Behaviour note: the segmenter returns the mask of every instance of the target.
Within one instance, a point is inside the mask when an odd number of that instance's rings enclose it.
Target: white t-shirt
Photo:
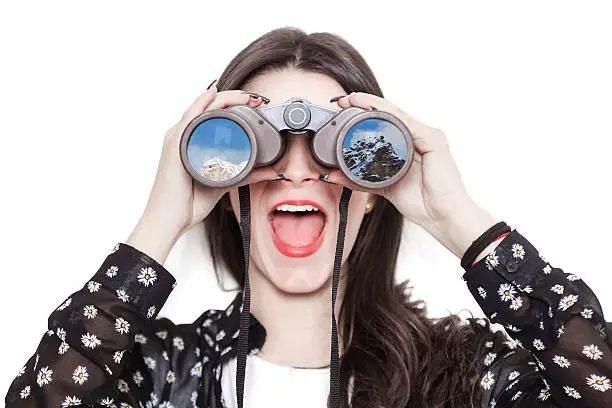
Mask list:
[[[329,367],[319,368],[297,368],[280,365],[266,361],[256,355],[249,355],[247,358],[243,407],[248,408],[306,408],[327,407],[330,383],[330,372]],[[236,373],[237,359],[233,358],[224,364],[221,379],[222,397],[227,408],[237,408],[236,395]]]

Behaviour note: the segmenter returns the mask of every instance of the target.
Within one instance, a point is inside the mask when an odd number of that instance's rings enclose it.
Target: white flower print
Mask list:
[[[57,310],[60,311],[64,310],[67,307],[71,304],[72,299],[70,298],[68,298],[63,304],[59,306]]]
[[[550,396],[550,390],[547,386],[547,388],[541,389],[538,398],[542,401],[543,401],[547,400]]]
[[[110,253],[112,254],[112,253],[116,252],[119,248],[120,244],[119,243],[115,243]]]
[[[553,362],[559,365],[560,367],[565,368],[569,367],[571,364],[569,360],[566,357],[558,355],[555,355],[553,358]]]
[[[494,378],[494,374],[490,371],[488,371],[483,377],[481,380],[480,384],[485,390],[489,390],[491,387],[495,382]]]
[[[497,403],[495,399],[492,399],[490,402],[489,408],[493,408],[495,407]]]
[[[163,351],[162,352],[162,358],[167,361],[169,360],[169,358],[166,350],[165,350]]]
[[[484,363],[485,366],[490,366],[493,362],[497,356],[496,353],[492,353],[490,352],[485,356]]]
[[[125,351],[126,350],[122,350],[120,351],[115,351],[114,356],[113,354],[113,359],[115,363],[119,364],[120,363],[122,358]]]
[[[135,342],[137,342],[143,344],[147,344],[147,339],[143,334],[139,333],[138,333],[134,335]]]
[[[106,275],[111,278],[117,275],[118,271],[119,270],[117,266],[110,266],[106,272]]]
[[[480,296],[484,299],[486,298],[486,294],[487,294],[485,289],[481,287],[478,287],[477,289]]]
[[[586,319],[591,319],[593,315],[593,310],[588,308],[585,308],[580,314]]]
[[[74,382],[80,385],[82,385],[88,379],[89,375],[87,371],[87,368],[83,366],[79,366],[74,370],[72,379],[73,378]]]
[[[123,402],[121,402],[119,407],[122,408],[133,408],[130,404]]]
[[[19,377],[25,373],[26,367],[27,366],[23,366],[16,376],[17,377]]]
[[[225,331],[222,330],[217,333],[216,338],[217,341],[221,341],[225,336]]]
[[[124,289],[119,289],[121,290],[116,290],[117,296],[124,302],[128,302],[129,300],[129,294],[128,296]]]
[[[169,383],[173,383],[175,380],[175,375],[173,371],[171,370],[169,370],[166,377],[166,381]]]
[[[211,325],[212,323],[212,319],[208,318],[210,319],[206,319],[202,324],[202,327],[207,327]]]
[[[511,399],[513,401],[515,401],[522,395],[522,391],[518,391]]]
[[[592,374],[591,373],[590,377],[587,377],[587,385],[591,386],[594,389],[599,391],[604,392],[608,390],[612,387],[610,384],[610,380],[604,376],[600,376]]]
[[[98,292],[101,286],[101,284],[97,282],[93,281],[89,281],[87,285],[88,289],[91,293]]]
[[[547,259],[544,255],[540,254],[539,255],[540,259],[542,259],[542,261],[547,262]]]
[[[65,331],[63,328],[58,328],[56,332],[57,336],[62,340],[65,341],[66,332]]]
[[[105,364],[105,370],[111,375],[113,374],[112,371],[108,366],[108,365]]]
[[[150,395],[150,401],[153,406],[156,406],[158,403],[158,398],[155,392],[151,392]]]
[[[180,352],[181,351],[184,349],[184,342],[182,338],[178,336],[173,338],[173,346],[177,348]]]
[[[513,257],[523,259],[525,254],[525,251],[522,245],[516,243],[512,245],[512,247]]]
[[[163,401],[159,406],[159,408],[174,408],[173,404],[172,404],[168,401]]]
[[[512,299],[511,304],[509,307],[513,310],[517,310],[521,308],[523,305],[523,301],[521,297],[517,297],[517,298]]]
[[[226,311],[226,316],[230,316],[232,313],[234,309],[234,305],[233,303],[229,305]]]
[[[546,274],[550,274],[552,270],[551,266],[550,265],[546,265],[543,269],[543,272]]]
[[[565,311],[566,310],[577,302],[578,298],[578,295],[569,295],[564,297],[560,300],[558,309]]]
[[[199,347],[195,347],[194,352],[198,358],[199,356],[200,358],[200,349]]]
[[[49,384],[52,380],[53,371],[47,366],[41,368],[37,376],[37,382],[40,387],[44,385]]]
[[[598,360],[602,358],[603,354],[603,353],[596,345],[590,344],[592,345],[584,345],[582,353],[588,357],[594,360]]]
[[[555,284],[555,285],[551,287],[551,291],[556,293],[559,294],[563,294],[564,290],[564,288],[563,286],[559,284]]]
[[[493,321],[497,315],[497,312],[493,313],[490,317],[490,320]]]
[[[119,379],[118,382],[118,390],[125,393],[129,392],[129,386],[127,382],[123,379]]]
[[[486,267],[490,270],[493,270],[495,266],[499,265],[499,259],[497,255],[496,256],[495,251],[492,251],[485,259],[485,263]]]
[[[67,396],[65,400],[62,403],[62,408],[72,406],[81,405],[81,400],[75,396]]]
[[[58,353],[59,355],[63,355],[70,347],[65,341],[62,341],[62,342],[58,348]]]
[[[566,278],[568,279],[566,280],[573,281],[579,280],[581,279],[578,275],[574,274],[569,274]]]
[[[129,332],[130,326],[129,322],[128,322],[124,319],[120,317],[116,319],[115,323],[115,327],[116,331],[122,334],[126,334]]]
[[[601,338],[604,339],[607,337],[607,333],[605,328],[604,327],[601,323],[598,323],[593,326],[596,331],[598,331]]]
[[[492,341],[488,341],[485,343],[485,347],[490,348],[492,348],[494,343]]]
[[[101,342],[97,337],[97,336],[88,332],[84,335],[82,335],[81,340],[85,347],[91,348],[93,349],[101,344]]]
[[[221,354],[222,356],[228,353],[232,349],[231,346],[227,346],[229,347],[224,348],[224,350],[222,350]],[[254,353],[253,353],[251,354],[256,354]]]
[[[151,267],[141,268],[141,272],[138,276],[138,281],[143,284],[147,287],[150,285],[154,284],[154,283],[157,279],[157,274]]]
[[[508,326],[504,326],[509,330],[515,332],[519,332],[522,330],[512,325],[506,325]]]
[[[153,305],[148,308],[147,314],[147,318],[150,318],[154,316],[155,315],[156,307]]]
[[[544,350],[545,346],[541,339],[534,339],[533,344],[534,348],[538,350]]]
[[[498,290],[498,294],[500,295],[502,301],[507,302],[505,301],[511,300],[514,298],[514,294],[516,293],[515,289],[510,284],[506,283],[502,284],[501,284]]]
[[[211,337],[207,334],[205,334],[204,337],[209,346],[212,347],[214,346],[214,343]]]
[[[92,305],[88,305],[84,307],[84,316],[88,318],[88,319],[92,319],[96,317],[97,315],[97,309]]]
[[[195,376],[200,377],[202,376],[202,363],[198,361],[190,371],[191,376]]]
[[[142,359],[149,369],[154,370],[156,367],[156,360],[148,356],[146,356]]]
[[[193,391],[191,395],[190,400],[194,406],[196,404],[198,396],[198,392],[197,391]]]
[[[113,406],[114,402],[114,400],[110,398],[107,397],[100,401],[100,403],[104,406]]]
[[[519,371],[515,370],[509,374],[508,379],[510,381],[512,381],[519,377],[520,373]]]
[[[26,386],[25,388],[20,391],[20,398],[23,399],[27,398],[30,394],[31,390],[31,387],[30,386]]]
[[[139,387],[140,387],[142,382],[144,379],[144,378],[139,370],[137,370],[133,375],[133,380],[135,384]]]
[[[576,399],[580,399],[581,397],[581,396],[577,390],[575,390],[575,388],[567,386],[563,386],[564,390],[568,396],[569,396]]]
[[[155,333],[157,337],[158,337],[163,340],[165,340],[167,337],[168,332],[164,330],[165,331],[159,331]]]
[[[562,326],[558,328],[557,332],[558,332],[557,336],[559,339],[564,332],[565,327],[563,324]]]
[[[533,290],[530,285],[526,285],[522,290],[523,292],[528,293],[532,293],[533,291]]]
[[[552,318],[553,316],[552,307],[549,306],[548,311],[548,316]]]

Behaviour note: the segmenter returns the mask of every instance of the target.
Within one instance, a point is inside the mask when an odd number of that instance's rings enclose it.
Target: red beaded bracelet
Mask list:
[[[507,233],[504,233],[499,236],[490,243],[492,243],[497,241],[507,236],[510,232],[505,232]],[[472,266],[478,261],[474,261],[471,266]]]

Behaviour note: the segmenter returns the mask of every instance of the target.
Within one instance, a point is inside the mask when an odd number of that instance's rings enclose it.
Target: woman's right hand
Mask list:
[[[179,147],[182,134],[189,122],[204,111],[215,110],[237,105],[248,105],[256,109],[262,102],[261,96],[255,99],[239,90],[233,90],[218,92],[216,86],[212,85],[208,90],[198,97],[184,113],[180,121],[166,132],[161,155],[154,183],[144,212],[137,226],[126,242],[152,257],[162,264],[173,245],[183,232],[204,219],[211,211],[222,196],[233,188],[218,189],[205,187],[194,181],[184,168],[180,158]],[[245,185],[273,178],[277,176],[270,167],[254,169],[240,185]]]

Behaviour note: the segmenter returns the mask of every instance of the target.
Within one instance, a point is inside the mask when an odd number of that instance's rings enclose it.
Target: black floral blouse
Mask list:
[[[223,407],[220,383],[223,364],[236,355],[241,299],[239,293],[226,310],[208,310],[191,324],[176,324],[157,315],[176,283],[174,277],[161,265],[145,254],[126,244],[117,244],[96,273],[81,289],[71,295],[48,317],[48,328],[35,352],[18,373],[11,385],[5,400],[7,407],[63,407],[76,405],[102,407]],[[480,332],[478,365],[481,373],[479,383],[484,395],[481,407],[612,407],[612,349],[608,333],[612,333],[612,325],[606,323],[598,300],[589,287],[576,275],[552,266],[518,231],[514,230],[488,256],[467,269],[463,279],[489,319],[468,319]],[[251,315],[249,347],[252,354],[265,342],[265,328]],[[509,336],[491,326],[489,322],[502,324]]]

